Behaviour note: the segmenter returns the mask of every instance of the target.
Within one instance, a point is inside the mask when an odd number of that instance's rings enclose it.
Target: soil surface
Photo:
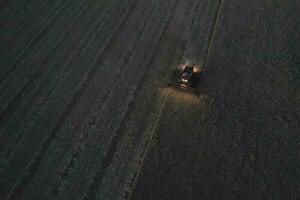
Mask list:
[[[300,199],[300,76],[298,23],[300,7],[296,0],[287,1],[275,0],[254,0],[250,2],[235,0],[66,0],[39,1],[35,0],[0,1],[0,199],[10,200],[15,199],[138,199],[142,200],[175,199],[288,199],[295,200]],[[195,64],[203,69],[197,92],[176,87],[168,87],[173,72],[184,64]]]

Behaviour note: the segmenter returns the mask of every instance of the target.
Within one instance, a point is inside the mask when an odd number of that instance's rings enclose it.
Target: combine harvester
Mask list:
[[[199,83],[201,74],[202,72],[202,68],[198,66],[194,65],[184,65],[179,69],[175,70],[170,83],[169,82],[169,86],[174,86],[178,88],[180,88],[191,91],[191,92],[198,93],[200,92],[198,86],[199,88]]]

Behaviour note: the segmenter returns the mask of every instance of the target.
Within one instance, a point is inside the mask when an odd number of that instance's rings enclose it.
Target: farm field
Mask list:
[[[287,2],[271,0],[246,2],[221,0],[66,0],[39,1],[35,0],[0,1],[0,199],[143,199],[299,199],[300,157],[300,123],[299,63],[297,51],[299,44],[297,36],[297,18],[300,9],[295,0]],[[196,64],[203,67],[204,71],[200,84],[200,95],[167,86],[172,71],[183,63]]]
[[[131,199],[238,199],[291,199],[295,200],[300,198],[300,163],[299,134],[300,130],[299,119],[300,108],[299,89],[299,58],[299,50],[299,39],[296,35],[296,13],[300,10],[295,1],[253,1],[249,2],[234,0],[229,2],[225,0],[221,9],[220,19],[215,34],[210,51],[203,84],[204,91],[200,98],[182,98],[182,94],[174,93],[168,97],[143,165],[139,171],[139,175],[135,182]]]

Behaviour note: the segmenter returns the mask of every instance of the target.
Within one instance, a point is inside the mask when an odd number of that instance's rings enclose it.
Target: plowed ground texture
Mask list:
[[[300,101],[299,36],[299,3],[294,0],[258,0],[248,1],[230,0],[72,0],[0,0],[0,200],[21,199],[29,200],[42,199],[82,200],[101,199],[164,199],[290,199],[300,199]],[[203,69],[197,92],[168,86],[172,72],[184,64],[196,64]]]

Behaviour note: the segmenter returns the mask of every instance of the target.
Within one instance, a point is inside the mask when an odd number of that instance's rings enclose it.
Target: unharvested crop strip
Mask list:
[[[210,4],[214,4],[215,1],[205,1],[205,3],[201,6],[201,10],[200,13],[201,13],[200,17],[198,16],[196,15],[197,19],[198,17],[197,21],[195,20],[194,24],[196,29],[199,29],[199,27],[209,27],[209,22],[211,22],[212,21],[210,17],[211,15],[211,11],[209,8]],[[198,47],[200,48],[196,50],[195,55],[195,63],[199,64],[198,65],[202,66],[205,58],[202,57],[205,57],[205,52],[202,52],[205,50],[205,46],[204,44]],[[205,28],[201,28],[201,30],[199,33],[199,37],[201,37],[201,41],[207,41],[209,36],[207,36],[207,29]],[[202,16],[208,16],[208,18],[201,17]],[[211,16],[214,18],[214,15]],[[195,13],[198,14],[198,13],[199,12]],[[213,13],[215,13],[214,11]],[[199,60],[200,59],[202,60]]]
[[[194,35],[195,34],[193,30],[195,29],[198,30],[200,25],[196,22],[200,21],[201,23],[206,19],[202,16],[205,16],[208,12],[206,8],[207,8],[208,2],[207,0],[198,0],[196,4],[191,11],[193,13],[192,18],[190,24],[187,29],[190,31],[190,35],[186,36],[189,38],[188,42],[185,43],[185,47],[188,49],[192,49],[193,52],[184,52],[184,56],[190,60],[191,58],[191,62],[199,64],[196,60],[200,55],[201,57],[201,50],[198,50],[194,45],[193,47],[193,43],[197,43],[199,41],[193,41]],[[205,40],[204,37],[199,35],[200,33],[196,35],[198,36],[197,37],[202,39],[200,40]],[[200,48],[203,48],[203,45],[200,45]],[[193,26],[198,25],[196,28]],[[191,53],[192,53],[192,55],[188,54]],[[202,30],[202,32],[201,35],[203,32]]]
[[[222,11],[224,2],[224,0],[219,0],[219,2],[217,6],[217,9],[215,17],[213,24],[213,26],[209,39],[209,45],[206,53],[205,60],[203,67],[206,68],[207,68],[207,66],[211,51],[215,37],[217,29],[217,25],[218,26]]]

